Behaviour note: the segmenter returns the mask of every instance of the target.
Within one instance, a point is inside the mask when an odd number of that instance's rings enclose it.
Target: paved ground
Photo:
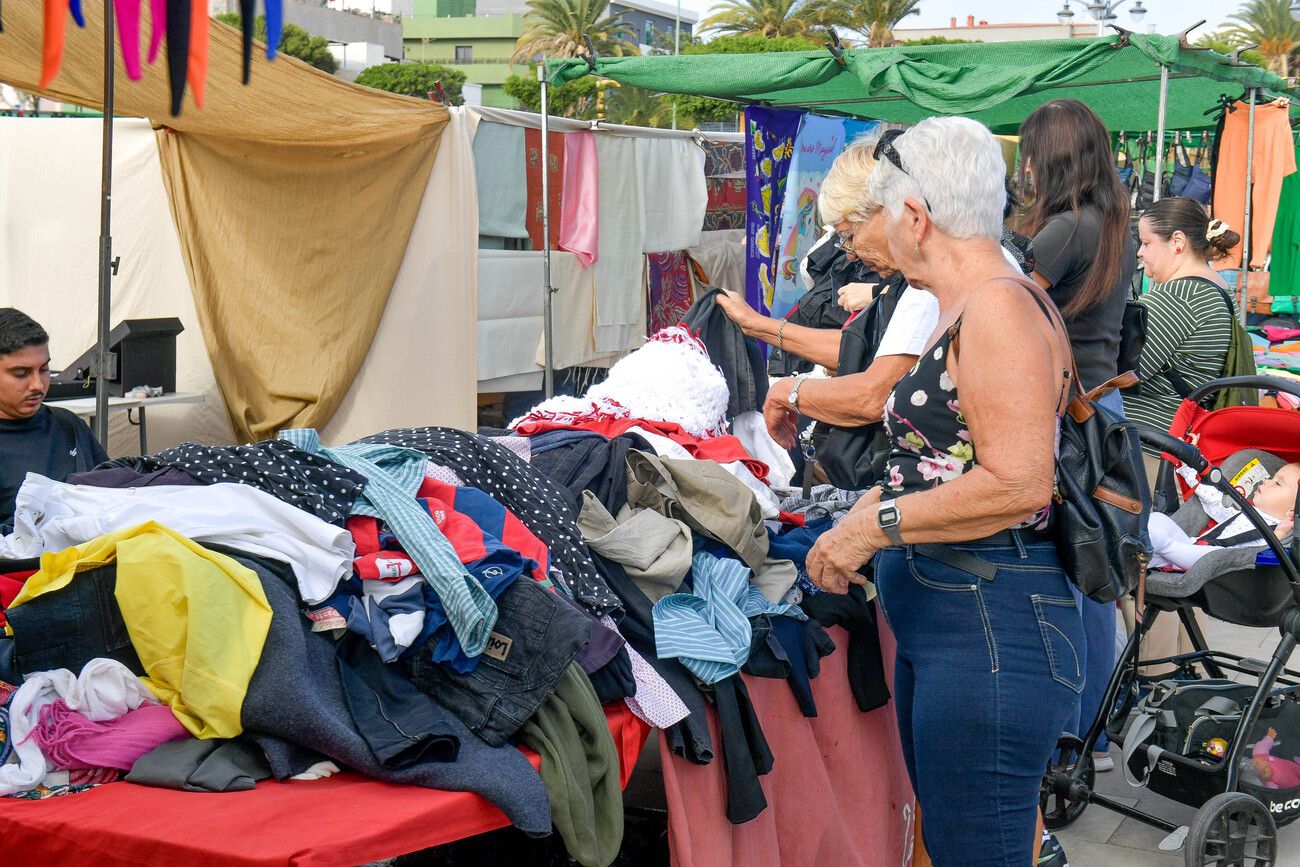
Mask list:
[[[1090,806],[1074,825],[1058,834],[1072,867],[1180,867],[1185,863],[1182,851],[1163,852],[1157,846],[1167,834],[1142,823],[1096,806]],[[1098,776],[1098,791],[1129,804],[1138,804],[1144,811],[1187,825],[1195,813],[1192,809],[1127,784],[1119,767],[1118,751],[1113,751],[1117,766],[1115,770]],[[1239,627],[1211,620],[1207,626],[1207,640],[1211,648],[1263,659],[1271,655],[1279,638],[1277,630]],[[1300,867],[1300,821],[1280,831],[1278,867]],[[1300,661],[1299,652],[1291,659],[1293,669]]]

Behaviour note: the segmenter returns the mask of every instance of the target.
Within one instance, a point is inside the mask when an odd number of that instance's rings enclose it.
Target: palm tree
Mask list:
[[[1285,77],[1289,76],[1290,67],[1289,56],[1300,40],[1300,24],[1292,18],[1290,10],[1291,0],[1248,0],[1228,21],[1233,22],[1223,34],[1234,45],[1258,44],[1260,54],[1268,60],[1269,68]]]
[[[769,38],[794,36],[817,37],[823,24],[819,0],[724,0],[716,6],[717,12],[700,22],[698,30],[721,34],[760,35]]]
[[[528,0],[524,31],[518,40],[512,61],[526,59],[542,53],[552,58],[572,58],[587,55],[584,37],[590,39],[597,53],[603,56],[633,54],[638,53],[633,28],[617,15],[606,15],[609,0]]]
[[[892,29],[905,18],[919,13],[919,0],[829,0],[822,16],[828,23],[846,27],[867,37],[867,47],[881,47],[895,44]]]

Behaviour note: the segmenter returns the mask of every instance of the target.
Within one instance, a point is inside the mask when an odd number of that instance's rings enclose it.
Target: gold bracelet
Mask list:
[[[777,347],[778,351],[784,353],[783,346],[783,330],[789,319],[782,319],[777,330]]]

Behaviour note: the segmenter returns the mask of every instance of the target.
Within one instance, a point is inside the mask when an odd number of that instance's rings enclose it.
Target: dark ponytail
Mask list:
[[[1224,258],[1242,242],[1240,234],[1232,230],[1222,220],[1209,220],[1203,205],[1192,198],[1179,196],[1161,199],[1149,207],[1142,216],[1149,230],[1167,242],[1175,232],[1183,232],[1193,252],[1209,261],[1216,261]]]

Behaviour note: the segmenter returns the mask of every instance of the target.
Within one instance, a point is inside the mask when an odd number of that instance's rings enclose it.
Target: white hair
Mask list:
[[[900,171],[889,159],[882,157],[870,180],[869,195],[881,203],[891,216],[899,217],[908,198],[927,205],[936,228],[953,238],[966,239],[976,237],[1001,238],[1006,200],[1006,166],[1000,145],[988,129],[978,121],[959,117],[937,117],[924,120],[892,141],[905,171]]]

